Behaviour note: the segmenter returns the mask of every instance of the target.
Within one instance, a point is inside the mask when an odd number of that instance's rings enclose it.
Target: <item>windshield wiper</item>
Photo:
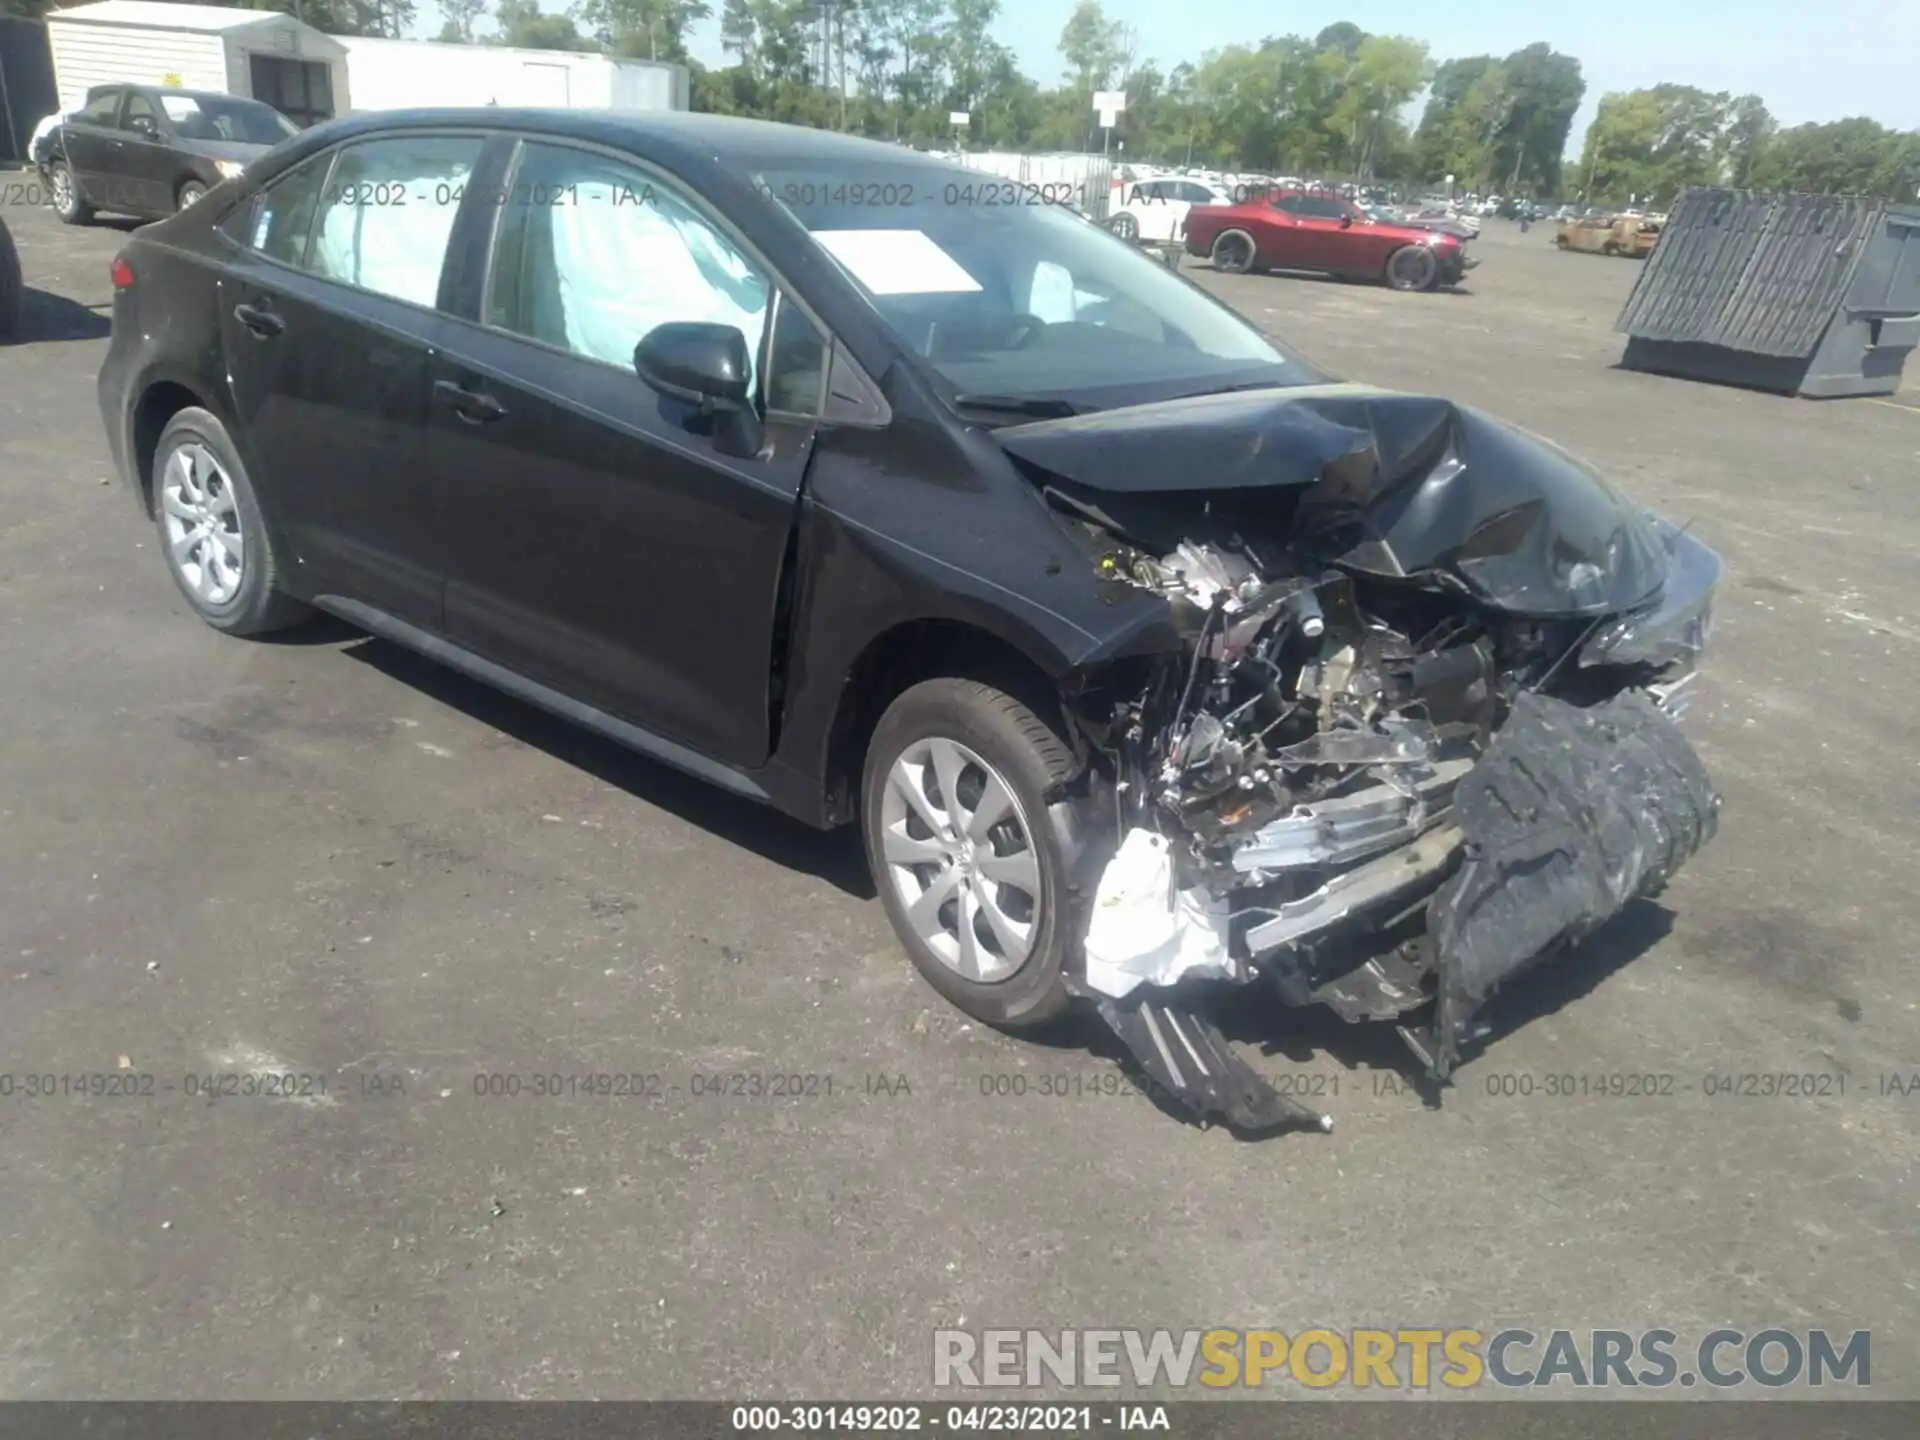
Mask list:
[[[1023,415],[1038,418],[1066,418],[1080,413],[1071,403],[1056,397],[1023,397],[1007,395],[969,393],[956,395],[952,401],[958,407]]]

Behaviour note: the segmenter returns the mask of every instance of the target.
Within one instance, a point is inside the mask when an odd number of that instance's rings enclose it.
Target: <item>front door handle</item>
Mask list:
[[[449,405],[464,420],[474,425],[500,420],[508,413],[505,405],[492,395],[468,388],[453,380],[439,380],[433,386],[436,397]]]
[[[285,320],[265,308],[246,303],[235,305],[233,313],[236,319],[259,338],[270,338],[281,333],[285,327]]]

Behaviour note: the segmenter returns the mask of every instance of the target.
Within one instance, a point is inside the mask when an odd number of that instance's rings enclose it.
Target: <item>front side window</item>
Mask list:
[[[128,96],[125,110],[120,121],[120,128],[148,135],[158,135],[160,127],[158,116],[154,106],[147,96],[138,92],[131,92]]]
[[[739,329],[757,369],[772,291],[769,281],[713,224],[656,178],[617,160],[558,146],[527,144],[504,197],[487,303],[487,323],[591,359],[630,368],[636,345],[657,326],[671,322],[707,322]]]
[[[305,266],[318,275],[395,299],[427,307],[435,306],[444,256],[463,189],[484,143],[476,136],[420,135],[367,141],[342,150],[319,198],[312,242]]]

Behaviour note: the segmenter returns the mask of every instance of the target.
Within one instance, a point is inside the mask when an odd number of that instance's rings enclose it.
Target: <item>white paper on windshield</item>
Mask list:
[[[813,238],[832,254],[860,283],[876,295],[894,295],[979,292],[983,287],[923,231],[907,229],[882,230],[825,230],[813,232]]]
[[[201,107],[196,100],[186,97],[161,95],[158,100],[170,120],[177,122],[191,118],[200,112]]]

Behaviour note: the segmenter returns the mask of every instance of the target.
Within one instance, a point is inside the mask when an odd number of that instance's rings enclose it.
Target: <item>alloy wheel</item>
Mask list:
[[[1219,237],[1213,246],[1212,257],[1216,268],[1226,273],[1244,273],[1251,265],[1253,253],[1251,244],[1241,235],[1230,232]]]
[[[52,179],[53,201],[57,212],[63,215],[71,213],[73,206],[74,194],[72,178],[68,169],[64,165],[53,168]]]
[[[1397,287],[1412,290],[1424,290],[1431,284],[1437,271],[1437,262],[1431,250],[1423,245],[1405,247],[1394,254],[1390,261],[1390,277]]]
[[[208,447],[196,441],[187,441],[172,450],[162,474],[159,501],[164,515],[168,559],[192,594],[209,607],[226,606],[237,594],[244,579],[244,542],[238,506],[230,477]]]
[[[988,984],[1007,979],[1020,970],[1030,956],[1041,921],[1041,869],[1027,818],[1010,782],[976,752],[957,742],[937,735],[913,742],[892,763],[881,799],[881,851],[910,929],[942,963],[967,980]]]

